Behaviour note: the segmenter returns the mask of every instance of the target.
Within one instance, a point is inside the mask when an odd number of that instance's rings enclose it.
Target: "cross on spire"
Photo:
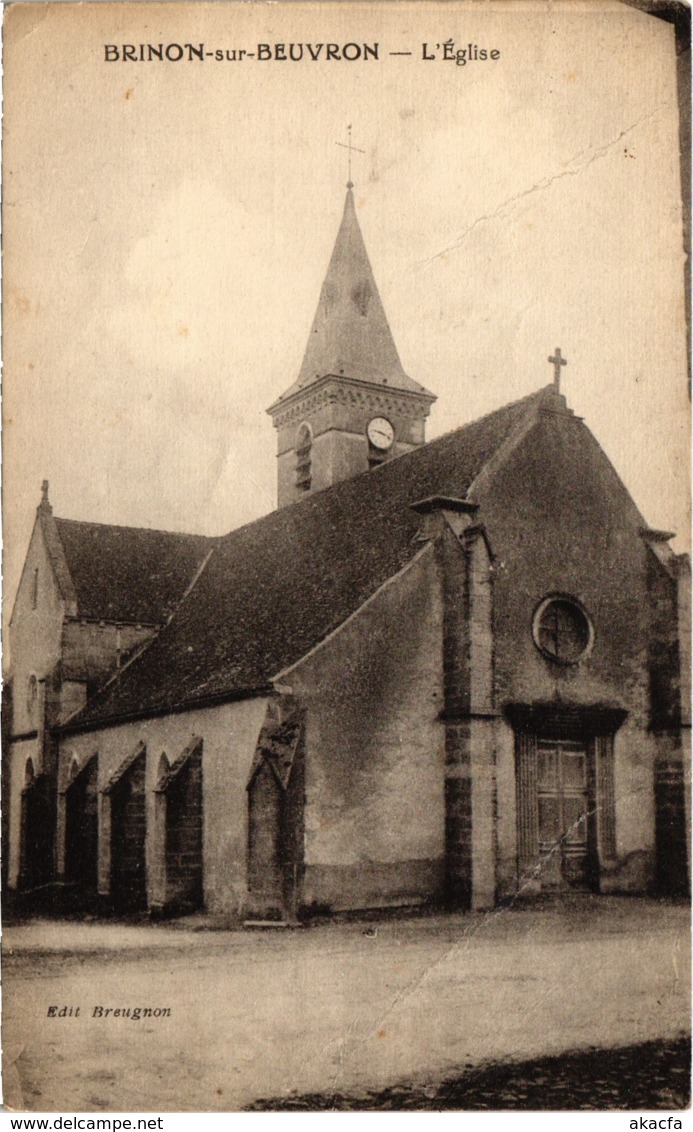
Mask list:
[[[350,123],[348,126],[348,143],[344,143],[336,142],[337,145],[348,150],[348,177],[347,188],[351,190],[354,186],[352,180],[352,152],[365,153],[365,151],[352,145],[351,133],[352,127]]]
[[[41,487],[41,502],[40,500],[39,510],[44,513],[51,513],[51,507],[48,496],[49,484],[47,480],[43,480]]]
[[[557,347],[553,356],[549,356],[548,360],[554,367],[554,385],[557,391],[560,391],[560,375],[561,367],[567,365],[567,360],[562,357],[560,347]]]

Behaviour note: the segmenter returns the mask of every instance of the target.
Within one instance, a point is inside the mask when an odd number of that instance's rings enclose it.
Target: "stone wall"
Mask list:
[[[557,411],[541,411],[535,424],[519,442],[505,464],[473,486],[472,497],[481,504],[478,515],[488,531],[494,554],[493,573],[495,681],[496,708],[502,716],[512,704],[602,705],[624,709],[628,716],[616,736],[614,769],[617,849],[620,865],[610,882],[617,888],[641,890],[651,882],[654,869],[654,783],[655,741],[650,732],[650,668],[647,548],[641,536],[642,519],[601,449],[581,421],[561,409],[557,398]],[[560,665],[546,658],[533,643],[532,617],[542,599],[553,593],[572,595],[586,607],[594,627],[593,650],[576,665]],[[499,885],[507,891],[512,886],[513,818],[516,809],[513,743],[499,723],[496,774],[498,789]]]
[[[99,757],[98,783],[100,792],[125,760],[143,743],[145,748],[144,788],[146,823],[145,854],[148,904],[160,906],[162,901],[161,883],[162,863],[157,859],[162,843],[156,821],[156,788],[160,778],[162,753],[172,764],[195,736],[202,740],[201,768],[204,821],[203,866],[203,898],[206,909],[233,917],[242,916],[246,896],[248,832],[247,815],[247,783],[259,733],[265,716],[266,699],[259,698],[141,721],[135,721],[94,732],[62,736],[60,744],[60,788],[64,791],[74,773],[73,759],[79,768],[95,754]],[[111,871],[102,861],[100,888],[103,896],[109,896],[104,883]],[[108,831],[101,829],[100,853],[104,854]]]
[[[375,416],[384,416],[392,423],[396,440],[387,455],[388,460],[423,443],[425,438],[425,420],[429,407],[410,395],[394,389],[363,389],[335,378],[321,385],[319,389],[309,388],[300,402],[275,414],[275,424],[278,430],[278,506],[282,507],[302,497],[306,493],[296,486],[296,444],[299,428],[304,421],[310,424],[313,436],[311,459],[311,490],[315,491],[367,471],[369,467],[369,445],[366,432],[369,421]]]
[[[446,899],[449,906],[465,908],[493,907],[496,897],[496,827],[495,719],[494,715],[492,561],[490,549],[481,529],[453,520],[459,528],[457,535],[445,521],[438,550],[443,583],[444,607],[443,654],[444,658],[446,774],[445,781],[446,844]]]
[[[52,678],[61,658],[61,630],[65,606],[55,580],[40,522],[34,528],[16,598],[10,626],[10,660],[13,678],[13,735],[24,734],[39,727],[38,690],[32,695],[33,682]]]
[[[314,652],[281,677],[281,687],[294,695],[306,711],[305,870],[303,901],[308,910],[415,904],[443,898],[445,838],[443,686],[442,659],[442,598],[433,549],[429,545],[413,563],[385,586]]]

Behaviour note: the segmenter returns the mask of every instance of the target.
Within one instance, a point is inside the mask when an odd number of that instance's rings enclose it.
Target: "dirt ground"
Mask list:
[[[620,898],[587,898],[568,904],[479,915],[441,916],[323,924],[299,930],[201,931],[196,921],[165,925],[35,921],[6,928],[4,935],[3,1037],[5,1105],[37,1111],[235,1111],[259,1098],[335,1092],[357,1094],[407,1083],[428,1087],[452,1072],[493,1061],[515,1061],[589,1047],[622,1047],[652,1039],[669,1039],[690,1031],[689,907],[670,903]],[[133,1009],[170,1010],[170,1014],[133,1019]],[[93,1017],[97,1007],[132,1011],[127,1015]],[[72,1016],[49,1016],[50,1007],[72,1008]]]

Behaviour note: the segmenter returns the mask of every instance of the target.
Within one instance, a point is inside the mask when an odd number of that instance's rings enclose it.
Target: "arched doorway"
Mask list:
[[[66,792],[65,801],[65,879],[68,884],[75,886],[77,896],[90,903],[96,901],[98,869],[98,796],[97,792],[98,760],[94,755],[81,770],[75,765],[71,783]]]

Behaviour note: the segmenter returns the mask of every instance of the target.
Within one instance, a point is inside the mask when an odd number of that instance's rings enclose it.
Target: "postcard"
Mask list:
[[[14,1112],[121,1114],[122,1128],[164,1127],[162,1114],[258,1111],[669,1111],[677,1128],[690,1097],[690,563],[689,436],[690,215],[689,8],[606,0],[221,3],[14,3],[5,6],[3,152],[4,449],[3,984],[4,1107]]]

